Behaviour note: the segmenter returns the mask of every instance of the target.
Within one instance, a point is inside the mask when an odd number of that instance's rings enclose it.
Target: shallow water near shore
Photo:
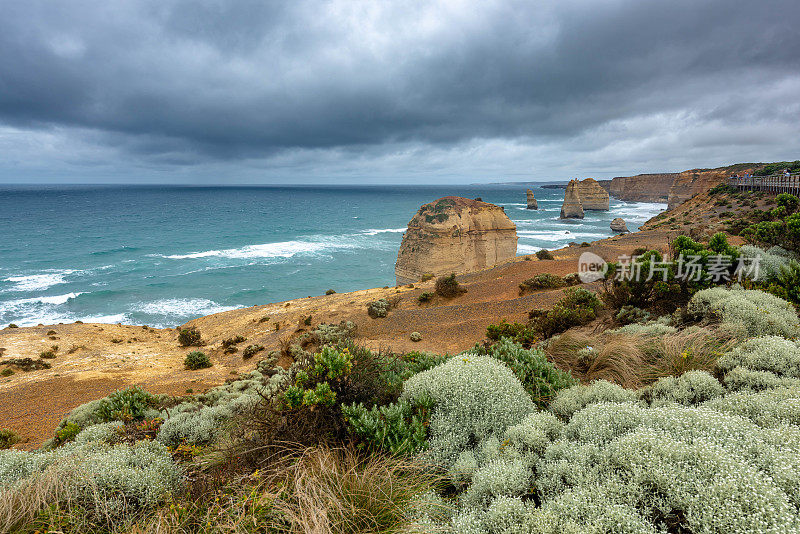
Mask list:
[[[394,284],[394,263],[406,225],[420,205],[448,194],[476,198],[502,206],[518,227],[518,255],[529,254],[542,248],[555,249],[574,241],[591,241],[610,236],[609,222],[621,216],[632,230],[667,207],[663,204],[624,202],[612,199],[610,212],[587,211],[585,220],[558,220],[564,190],[533,188],[540,210],[525,210],[525,185],[484,185],[480,186],[204,187],[158,186],[0,186],[0,328],[12,322],[21,326],[81,321],[174,326],[196,317],[230,309],[325,293],[328,288],[342,292]]]

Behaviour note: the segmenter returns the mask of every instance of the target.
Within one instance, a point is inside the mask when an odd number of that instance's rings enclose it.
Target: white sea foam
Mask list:
[[[207,251],[161,256],[170,259],[194,259],[216,257],[235,259],[266,258],[287,258],[303,254],[316,254],[333,249],[345,249],[360,248],[360,246],[352,241],[351,236],[331,236],[322,237],[309,241],[296,240],[245,246],[240,248]]]
[[[543,241],[554,242],[566,240],[571,241],[601,239],[609,236],[604,233],[579,232],[563,230],[543,231],[524,231],[517,231],[518,237],[523,238],[534,239]]]
[[[362,232],[363,234],[371,236],[384,233],[400,233],[405,232],[408,228],[396,228],[394,229],[369,229]]]
[[[43,272],[38,274],[14,276],[6,277],[3,281],[16,284],[5,291],[39,291],[47,289],[55,285],[66,283],[65,276],[78,271],[68,270],[55,270],[51,272]]]
[[[185,299],[162,299],[146,302],[142,302],[135,304],[131,307],[132,311],[153,315],[157,315],[170,317],[182,317],[207,315],[244,307],[240,305],[236,306],[225,306],[208,299],[198,298],[187,298]]]
[[[517,244],[517,254],[532,254],[542,249],[542,247],[532,246],[533,245]]]

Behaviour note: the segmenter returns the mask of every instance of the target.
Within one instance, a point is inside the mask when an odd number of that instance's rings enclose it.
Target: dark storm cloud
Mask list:
[[[745,126],[793,127],[800,112],[796,90],[800,73],[800,5],[794,0],[750,1],[646,1],[642,0],[377,2],[251,1],[45,2],[5,1],[0,19],[0,124],[13,129],[11,144],[21,151],[18,136],[57,135],[81,145],[85,158],[104,157],[110,162],[132,160],[170,167],[263,157],[290,168],[296,155],[311,173],[315,167],[348,157],[376,162],[388,154],[415,152],[420,159],[437,160],[437,152],[468,146],[475,150],[475,141],[521,143],[567,154],[618,148],[605,157],[635,164],[654,152],[618,147],[621,140],[663,135],[676,119],[683,128],[696,132],[697,142],[715,144],[716,133]],[[721,137],[719,143],[735,147],[748,139]],[[795,141],[781,148],[796,150]]]

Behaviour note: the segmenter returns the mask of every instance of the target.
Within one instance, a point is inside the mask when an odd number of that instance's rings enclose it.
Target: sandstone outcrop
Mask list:
[[[527,209],[532,210],[538,210],[538,203],[536,199],[535,198],[533,191],[531,189],[527,189]]]
[[[584,210],[609,210],[610,201],[608,192],[599,185],[598,182],[591,178],[587,178],[579,182],[579,193],[582,206]]]
[[[624,220],[618,217],[611,221],[610,225],[610,229],[615,232],[624,233],[628,232],[627,226]]]
[[[442,275],[452,273],[466,273],[486,268],[516,257],[517,242],[516,227],[501,207],[485,202],[459,197],[448,196],[422,206],[410,221],[399,250],[395,270],[397,284],[417,283],[424,274]]]
[[[581,200],[579,181],[574,179],[568,183],[565,194],[560,216],[562,219],[567,218],[584,218],[584,212]]]
[[[602,187],[608,191],[611,196],[624,201],[635,202],[653,202],[666,203],[673,183],[679,173],[661,173],[659,174],[643,174],[627,177],[616,177],[611,180],[604,180],[599,182]]]
[[[675,179],[670,189],[668,199],[668,209],[671,209],[700,193],[703,193],[721,183],[727,178],[735,173],[741,175],[746,172],[751,173],[759,167],[757,164],[739,164],[731,166],[713,169],[697,169],[685,171],[677,174]]]

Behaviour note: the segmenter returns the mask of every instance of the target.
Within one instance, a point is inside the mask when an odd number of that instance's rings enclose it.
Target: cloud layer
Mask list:
[[[233,183],[344,180],[352,182],[546,179],[671,170],[749,160],[800,158],[800,32],[795,31],[800,9],[796,1],[678,0],[433,1],[294,1],[172,0],[116,2],[10,1],[0,23],[0,181],[149,181]]]

